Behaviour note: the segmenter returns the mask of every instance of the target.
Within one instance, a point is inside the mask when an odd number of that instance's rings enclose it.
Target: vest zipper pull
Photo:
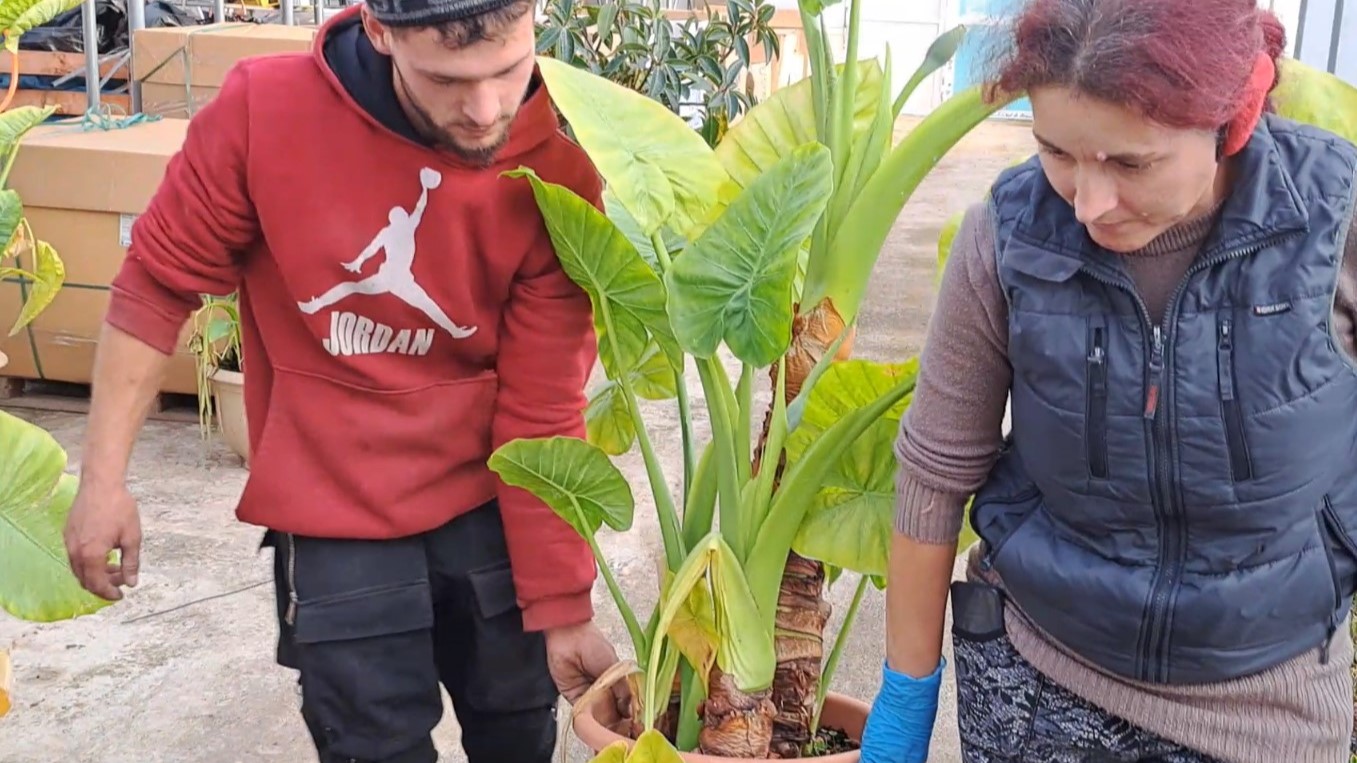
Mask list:
[[[1161,328],[1156,325],[1153,329],[1153,339],[1152,352],[1150,364],[1151,368],[1150,382],[1147,391],[1144,412],[1144,418],[1149,419],[1155,418],[1157,412],[1161,390],[1164,365],[1163,354],[1163,340]]]

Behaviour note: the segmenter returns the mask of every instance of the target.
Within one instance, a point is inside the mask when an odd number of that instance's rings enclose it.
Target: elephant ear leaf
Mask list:
[[[78,478],[65,472],[66,454],[50,434],[34,424],[0,411],[0,608],[20,619],[38,622],[58,621],[96,612],[112,603],[85,591],[70,570],[63,538],[63,529],[78,486]]]
[[[541,500],[585,538],[592,538],[604,523],[619,533],[631,528],[634,512],[634,499],[628,483],[604,451],[589,443],[576,438],[558,436],[549,438],[514,440],[497,449],[489,460],[489,466],[506,484],[526,490]]]
[[[1279,81],[1271,96],[1274,107],[1280,116],[1321,128],[1353,142],[1357,142],[1357,88],[1336,76],[1293,59],[1284,57],[1279,62]]]

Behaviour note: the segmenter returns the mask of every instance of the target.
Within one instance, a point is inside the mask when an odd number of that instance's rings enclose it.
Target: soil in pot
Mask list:
[[[801,758],[819,763],[858,763],[860,759],[859,743],[870,709],[868,704],[848,696],[831,692],[827,697],[821,717],[821,728],[812,744],[813,749]],[[573,725],[576,736],[596,753],[617,741],[633,741],[602,725],[594,714],[596,705],[592,704],[575,717]],[[748,760],[705,755],[695,752],[681,752],[679,757],[687,763],[734,763]]]

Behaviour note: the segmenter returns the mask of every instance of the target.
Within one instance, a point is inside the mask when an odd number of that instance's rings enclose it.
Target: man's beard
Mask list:
[[[420,103],[408,87],[403,76],[398,76],[398,81],[405,98],[405,103],[409,110],[413,112],[411,121],[417,131],[436,148],[453,154],[465,162],[479,168],[484,168],[492,165],[499,152],[507,142],[510,132],[506,125],[491,144],[471,147],[460,144],[452,133],[438,125],[427,110]]]

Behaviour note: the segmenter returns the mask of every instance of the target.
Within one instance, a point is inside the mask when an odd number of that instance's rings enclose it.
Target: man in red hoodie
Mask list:
[[[266,528],[264,544],[274,549],[279,624],[278,661],[299,671],[303,715],[323,762],[433,763],[438,757],[429,735],[441,716],[440,681],[454,702],[471,762],[548,763],[556,736],[555,704],[560,693],[573,702],[617,657],[592,620],[593,559],[586,543],[542,502],[499,481],[485,464],[494,448],[517,437],[583,436],[584,387],[596,356],[589,299],[561,270],[527,181],[501,176],[524,165],[601,206],[601,181],[585,154],[563,136],[534,63],[533,0],[371,0],[327,22],[310,53],[248,59],[230,71],[217,97],[197,114],[154,199],[134,226],[128,258],[115,282],[96,364],[79,490],[65,534],[73,569],[87,590],[114,601],[138,581],[141,534],[138,511],[124,481],[128,459],[181,329],[203,294],[239,294],[252,470],[236,511],[240,520]],[[121,552],[121,566],[105,565],[113,549]]]

